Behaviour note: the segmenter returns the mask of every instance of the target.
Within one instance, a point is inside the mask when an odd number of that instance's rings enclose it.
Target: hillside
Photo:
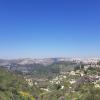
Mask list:
[[[7,71],[3,70],[5,69],[0,68],[0,100],[35,100],[35,99],[38,95],[39,93],[40,95],[40,90],[35,86],[34,85],[31,87],[27,84],[24,78],[11,72]]]
[[[8,68],[8,64],[7,66],[1,66],[0,69],[0,100],[100,100],[100,65],[99,61],[97,64],[91,63],[93,64],[86,64],[81,62],[77,63],[73,61],[59,61],[49,65],[37,64],[24,64],[26,65],[12,64],[9,66],[12,68]],[[28,73],[27,73],[23,71],[28,71]]]

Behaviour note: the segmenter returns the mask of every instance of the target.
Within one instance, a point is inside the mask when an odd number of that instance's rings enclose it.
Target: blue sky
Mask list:
[[[100,45],[99,47],[100,41],[100,1],[98,0],[0,0],[0,58],[10,58],[31,57],[35,58],[44,57],[74,57],[72,56],[81,57],[100,56]]]

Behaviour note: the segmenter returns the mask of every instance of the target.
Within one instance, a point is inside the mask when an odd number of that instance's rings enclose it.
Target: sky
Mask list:
[[[95,57],[100,56],[100,4],[100,0],[0,0],[0,58],[11,58],[9,59],[16,58],[24,57],[28,58],[32,57],[33,58],[39,58],[44,57],[42,58],[49,57]]]

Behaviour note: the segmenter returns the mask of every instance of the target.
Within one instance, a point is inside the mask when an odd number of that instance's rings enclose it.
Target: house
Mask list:
[[[70,75],[76,75],[75,72],[76,71],[72,71],[71,70]]]
[[[76,81],[72,79],[70,82],[70,84],[74,84]]]
[[[32,79],[26,79],[26,83],[27,82],[29,86],[33,86],[33,82]]]

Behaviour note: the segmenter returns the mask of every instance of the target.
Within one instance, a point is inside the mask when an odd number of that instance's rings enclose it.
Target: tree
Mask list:
[[[100,65],[100,61],[99,62],[98,60],[97,65]]]

